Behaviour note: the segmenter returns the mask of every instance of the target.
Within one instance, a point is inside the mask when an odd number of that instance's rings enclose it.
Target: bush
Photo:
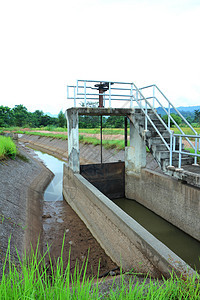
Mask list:
[[[4,159],[5,157],[9,157],[13,159],[16,157],[17,150],[16,147],[15,143],[14,143],[10,137],[8,137],[0,136],[0,159]]]

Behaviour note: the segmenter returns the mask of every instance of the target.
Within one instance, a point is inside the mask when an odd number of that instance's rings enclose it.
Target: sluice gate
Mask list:
[[[125,163],[123,162],[114,162],[112,163],[92,164],[84,165],[80,165],[80,174],[85,178],[101,192],[105,195],[110,199],[116,199],[125,197]]]
[[[182,140],[190,137],[181,133],[181,144],[177,141],[177,137],[173,136],[169,128],[163,122],[153,106],[149,102],[135,85],[131,83],[130,96],[130,108],[106,108],[101,105],[97,108],[87,106],[87,81],[80,88],[84,88],[84,93],[79,92],[79,86],[76,92],[85,100],[85,107],[71,108],[66,111],[68,127],[68,147],[69,165],[64,165],[64,172],[63,191],[64,197],[84,222],[105,251],[117,264],[128,270],[134,268],[136,272],[149,273],[153,276],[158,276],[159,272],[168,277],[173,269],[178,274],[193,274],[193,270],[180,258],[133,219],[124,212],[110,200],[123,194],[128,198],[136,200],[196,239],[200,240],[199,210],[200,192],[200,173],[197,164],[197,151],[193,157],[186,153],[182,145]],[[130,122],[130,146],[125,147],[125,161],[114,164],[104,164],[80,165],[79,156],[79,142],[78,123],[79,115],[107,116],[111,115],[128,117]],[[147,168],[146,155],[146,147],[147,145],[160,169],[158,172]],[[112,101],[111,83],[108,83],[104,96],[104,105],[108,101],[110,105]],[[192,163],[195,162],[193,177],[184,166]],[[136,103],[139,107],[133,107],[133,91],[136,93]],[[119,97],[122,101],[123,95],[119,93],[115,98]],[[109,90],[109,98],[105,98],[107,90]],[[96,99],[92,92],[89,97]],[[129,90],[126,84],[125,91]]]

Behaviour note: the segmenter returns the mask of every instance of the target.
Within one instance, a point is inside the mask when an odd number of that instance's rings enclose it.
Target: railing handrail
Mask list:
[[[184,133],[185,138],[186,137],[196,138],[200,138],[200,134],[194,135],[186,134]],[[184,136],[182,134],[177,134],[175,133],[172,135],[177,136]]]
[[[111,101],[123,101],[130,102],[130,108],[132,108],[132,103],[135,101],[144,114],[145,118],[145,129],[147,130],[148,125],[147,120],[153,127],[167,148],[170,154],[170,165],[172,162],[172,153],[179,153],[179,168],[181,165],[181,155],[187,153],[182,151],[182,138],[185,138],[190,145],[195,151],[195,154],[189,153],[187,154],[195,157],[195,164],[197,161],[197,156],[198,146],[198,144],[200,148],[200,136],[187,120],[164,94],[158,87],[156,84],[146,86],[139,88],[132,82],[114,82],[102,80],[103,81],[95,80],[77,80],[77,86],[69,85],[67,88],[67,99],[74,99],[74,106],[76,106],[76,100],[84,100],[84,105],[86,106],[88,100],[98,100],[99,96],[103,96],[104,102],[109,100],[109,107],[111,107]],[[186,134],[180,127],[175,120],[171,114],[172,108],[185,124],[191,129],[194,134]],[[157,127],[155,123],[151,118],[151,117],[148,113],[149,109],[155,114],[157,118],[164,127],[167,132],[169,133],[169,137],[164,137]],[[100,94],[98,88],[96,93],[91,93],[86,89],[95,90],[95,87],[88,84],[86,83],[106,83],[107,90]],[[155,106],[155,100],[156,102],[156,106],[159,105],[160,109],[161,107],[168,117],[168,124],[162,119],[161,115],[159,115]],[[153,88],[153,96],[149,97],[145,97],[142,91],[149,88]],[[170,122],[174,122],[173,123],[179,131],[181,133],[176,135],[170,127]],[[69,88],[74,88],[74,97],[69,97]],[[130,87],[112,87],[113,83],[120,85],[130,85]],[[178,139],[179,145],[179,150],[176,150],[175,147],[176,138]],[[163,97],[161,102],[159,97],[154,95],[156,91]],[[120,90],[121,92],[125,91],[127,92],[115,94],[111,92],[114,91]],[[195,138],[195,146],[190,140],[190,138]],[[153,98],[153,105],[148,101]],[[170,143],[165,140],[170,137]],[[163,105],[164,101],[166,101],[166,105]],[[143,107],[142,101],[144,101],[144,105]],[[79,84],[83,82],[85,84]]]
[[[177,113],[184,121],[190,128],[196,135],[197,133],[193,127],[191,125],[184,117],[179,111],[163,93],[157,86],[158,85],[154,85],[156,88],[162,95],[172,107]]]

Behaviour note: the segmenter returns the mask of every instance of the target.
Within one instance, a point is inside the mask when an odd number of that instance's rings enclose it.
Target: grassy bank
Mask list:
[[[28,131],[19,130],[17,131],[16,132],[16,133],[21,134],[33,135],[45,137],[55,138],[65,140],[67,139],[67,135],[66,134],[54,133],[46,133],[42,132]]]
[[[0,160],[1,160],[8,157],[14,159],[16,157],[17,151],[15,143],[14,143],[10,137],[8,137],[0,136]]]
[[[47,127],[38,128],[34,128],[27,130],[27,128],[14,128],[16,127],[8,128],[2,128],[1,130],[7,131],[5,130],[13,131],[19,133],[26,134],[37,135],[45,137],[56,138],[64,140],[68,139],[67,138],[67,129],[65,128],[56,128],[51,126],[47,126]],[[118,139],[112,139],[112,135],[117,135],[119,134],[123,136],[124,134],[124,129],[122,128],[116,128],[118,129],[110,128],[103,128],[103,144],[104,148],[109,149],[115,148],[119,150],[124,149],[124,141],[122,137]],[[100,139],[97,137],[92,136],[88,136],[89,134],[93,135],[94,134],[99,134],[100,132],[100,128],[94,128],[90,129],[79,129],[79,133],[83,134],[79,136],[80,143],[87,144],[100,145]],[[184,127],[183,130],[186,134],[190,134],[192,133],[190,129],[191,128]],[[175,131],[173,132],[179,134],[178,129],[174,128],[171,129]],[[200,135],[200,128],[195,128],[195,129]],[[104,135],[110,135],[108,140],[108,137],[105,138]],[[47,130],[51,132],[41,132],[44,131]],[[188,148],[190,149],[188,150],[192,152],[192,148]],[[128,129],[128,135],[130,130],[131,129]],[[84,135],[85,132],[86,135]]]
[[[138,281],[136,276],[132,275],[128,282],[124,280],[122,275],[120,282],[115,285],[115,279],[112,285],[100,289],[103,283],[98,277],[94,283],[94,278],[86,278],[87,259],[80,268],[76,265],[74,272],[70,273],[70,254],[66,269],[64,269],[62,257],[64,242],[63,243],[61,254],[54,267],[48,252],[39,260],[37,251],[32,257],[26,257],[21,261],[18,254],[19,264],[17,265],[12,261],[9,246],[6,254],[4,267],[2,277],[0,284],[0,299],[85,299],[147,299],[199,299],[200,295],[200,285],[199,274],[192,278],[179,278],[175,275],[171,275],[171,279],[159,281],[153,280],[146,277],[142,280]],[[48,267],[45,261],[45,256],[49,256],[49,262]]]

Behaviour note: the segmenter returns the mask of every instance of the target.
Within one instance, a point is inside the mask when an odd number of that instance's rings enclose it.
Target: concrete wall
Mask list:
[[[65,199],[75,211],[83,221],[108,255],[110,256],[113,261],[119,265],[122,265],[123,269],[128,270],[133,268],[136,272],[149,274],[155,277],[159,276],[160,272],[166,276],[169,276],[169,271],[175,269],[177,273],[193,272],[191,268],[168,248],[149,233],[139,224],[124,212],[110,200],[78,173],[73,173],[71,169],[66,165],[64,165],[64,171],[63,194]]]
[[[199,220],[200,212],[200,189],[190,186],[168,176],[164,175],[142,168],[140,173],[131,172],[127,168],[125,176],[125,194],[127,198],[135,200],[176,226],[190,235],[200,241],[200,224]]]

